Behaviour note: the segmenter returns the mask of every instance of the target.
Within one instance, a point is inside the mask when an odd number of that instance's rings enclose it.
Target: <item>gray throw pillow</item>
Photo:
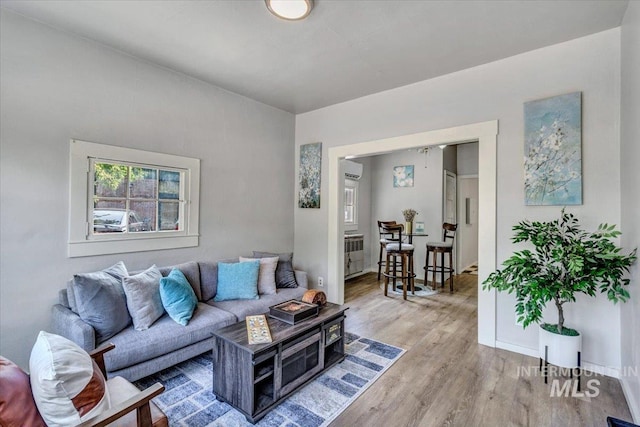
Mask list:
[[[129,313],[133,321],[134,327],[137,331],[142,331],[147,329],[165,313],[160,294],[160,281],[162,274],[154,264],[151,268],[133,276],[123,277],[122,284],[126,297],[126,301]]]
[[[120,262],[100,272],[78,274],[74,275],[73,285],[73,297],[76,303],[77,312],[81,319],[95,329],[97,342],[100,343],[110,338],[131,324],[131,318],[127,309],[126,299],[121,280],[128,275],[124,262]]]
[[[253,258],[279,257],[275,275],[276,279],[276,288],[297,288],[298,286],[295,276],[295,273],[292,264],[293,253],[284,253],[280,254],[268,252],[253,251]]]

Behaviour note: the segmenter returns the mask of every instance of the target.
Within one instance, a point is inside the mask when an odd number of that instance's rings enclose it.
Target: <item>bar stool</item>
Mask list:
[[[425,282],[427,282],[429,272],[432,272],[432,289],[436,290],[436,274],[440,272],[441,278],[441,287],[444,287],[445,277],[446,272],[449,276],[450,292],[453,292],[454,279],[453,252],[453,244],[457,228],[457,224],[443,223],[443,241],[439,242],[427,242],[426,247],[425,276]],[[445,254],[449,253],[449,264],[445,267]],[[429,262],[430,254],[433,254],[433,262],[431,266]],[[440,254],[440,266],[437,261],[438,254]]]
[[[393,281],[393,290],[396,291],[396,281],[401,279],[403,286],[403,299],[407,300],[407,291],[408,287],[415,296],[415,291],[414,278],[415,278],[413,257],[414,251],[414,245],[402,242],[402,232],[404,228],[402,224],[392,224],[386,225],[382,224],[383,233],[398,234],[398,241],[387,243],[385,247],[386,253],[385,270],[384,274],[385,279],[384,284],[384,295],[388,297],[388,285],[391,278]],[[398,266],[398,259],[401,264]],[[393,265],[393,269],[389,268]]]
[[[381,278],[381,274],[383,266],[385,266],[385,261],[383,258],[383,252],[387,244],[393,242],[397,242],[398,238],[392,233],[385,233],[383,229],[383,225],[387,226],[396,224],[396,221],[382,221],[378,220],[379,236],[380,247],[379,250],[378,273],[377,278],[378,282]]]

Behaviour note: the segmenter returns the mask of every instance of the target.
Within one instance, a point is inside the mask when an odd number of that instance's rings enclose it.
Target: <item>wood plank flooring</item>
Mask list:
[[[611,416],[631,421],[631,416],[618,380],[603,376],[583,376],[582,391],[586,390],[587,380],[596,379],[600,382],[598,397],[550,397],[551,381],[547,385],[537,370],[539,359],[477,344],[477,276],[466,274],[456,276],[455,292],[451,295],[447,290],[431,297],[410,297],[405,302],[400,295],[384,296],[375,274],[371,273],[348,281],[345,287],[345,304],[349,305],[345,330],[403,348],[408,351],[379,379],[335,420],[330,426],[537,426],[606,426],[606,417]],[[560,385],[569,377],[561,377]]]

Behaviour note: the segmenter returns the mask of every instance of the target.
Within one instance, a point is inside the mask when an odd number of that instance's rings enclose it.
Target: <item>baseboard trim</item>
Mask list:
[[[583,360],[582,365],[582,369],[591,372],[619,379],[621,378],[620,371],[618,368],[613,368],[591,363]],[[498,348],[517,353],[522,354],[539,359],[538,350],[499,341],[496,340],[495,347]]]
[[[512,344],[499,341],[495,341],[495,347],[517,353],[537,358],[539,358],[538,350],[520,346]]]
[[[632,377],[622,375],[619,380],[626,400],[632,416],[634,424],[640,424],[640,395],[634,394],[633,390],[632,381]],[[640,382],[640,378],[636,380]]]

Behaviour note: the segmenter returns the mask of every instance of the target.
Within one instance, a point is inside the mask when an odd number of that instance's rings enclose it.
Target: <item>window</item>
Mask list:
[[[345,229],[350,231],[357,230],[358,221],[357,220],[357,198],[358,182],[350,179],[345,179],[344,200],[344,217]]]
[[[189,158],[72,140],[71,145],[71,177],[69,257],[198,246],[199,160]]]

